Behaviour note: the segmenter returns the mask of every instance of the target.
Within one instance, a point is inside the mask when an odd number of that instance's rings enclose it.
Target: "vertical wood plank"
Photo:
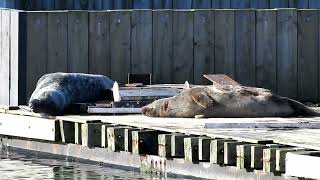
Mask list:
[[[211,0],[194,0],[192,4],[192,8],[195,9],[211,9],[211,2],[212,4]]]
[[[56,10],[62,10],[66,9],[66,1],[64,0],[54,0],[54,5]]]
[[[214,24],[215,30],[215,42],[214,46],[215,58],[215,73],[218,74],[225,74],[233,78],[235,77],[235,33],[235,29],[234,25],[235,21],[234,16],[234,11],[232,10],[216,10],[215,13],[215,26]]]
[[[296,0],[297,2],[297,8],[306,9],[310,6],[309,5],[310,0]]]
[[[87,73],[88,71],[88,12],[84,11],[69,11],[68,14],[68,71],[71,72],[76,72]]]
[[[102,9],[110,10],[113,9],[113,3],[114,5],[113,0],[101,0],[102,2]]]
[[[270,8],[288,8],[288,0],[270,0]]]
[[[172,0],[153,0],[153,9],[172,9]]]
[[[318,0],[309,0],[309,8],[312,9],[320,8],[320,1]]]
[[[159,10],[157,11],[153,11],[153,67],[153,83],[172,83],[172,74],[173,76],[172,66],[173,62],[172,61],[173,54],[172,43],[173,42],[172,35],[172,10]]]
[[[48,47],[47,34],[48,36],[48,17],[46,12],[28,12],[27,15],[27,60],[26,58],[27,66],[26,78],[27,80],[27,98],[29,98],[36,86],[38,79],[47,72],[46,67],[47,67]]]
[[[193,11],[173,11],[173,35],[174,33],[173,40],[173,82],[176,83],[183,83],[186,81],[193,82]]]
[[[265,9],[269,8],[269,0],[251,0],[250,3],[250,7],[253,8],[261,9]]]
[[[219,0],[212,0],[212,6],[211,4],[212,9],[217,9],[221,8],[221,1]]]
[[[318,10],[299,10],[298,13],[298,73],[298,99],[304,101],[316,101],[318,94],[318,58],[319,44],[318,46],[319,38],[318,15]]]
[[[48,54],[47,71],[48,73],[57,72],[67,72],[68,62],[68,13],[66,12],[52,12],[48,13]]]
[[[42,0],[43,8],[43,10],[53,10],[54,8],[54,4],[55,0]]]
[[[231,0],[221,0],[221,8],[224,9],[230,9],[231,7]]]
[[[250,0],[231,0],[231,8],[234,9],[241,9],[250,8]]]
[[[0,36],[2,37],[1,42],[0,67],[0,80],[1,84],[0,93],[0,104],[3,105],[9,105],[10,103],[10,10],[2,10],[1,17],[1,25],[0,23],[1,29],[0,33],[1,32]]]
[[[88,1],[93,1],[91,0],[74,0],[74,7],[75,5],[74,9],[79,10],[87,10],[88,8],[88,4],[89,6]]]
[[[131,68],[130,72],[136,74],[143,73],[147,74],[148,73],[152,73],[152,17],[152,11],[150,10],[134,10],[133,12],[132,10],[131,27],[132,27],[131,32],[131,47],[132,51],[131,56]]]
[[[152,9],[153,7],[152,0],[133,0],[133,9]]]
[[[214,11],[210,10],[195,10],[194,13],[194,84],[205,84],[209,82],[203,77],[203,74],[214,74]]]
[[[244,85],[248,85],[253,86],[255,85],[255,30],[255,23],[256,25],[255,16],[255,10],[238,10],[235,14],[235,22],[236,54],[236,60],[235,79],[239,82]]]
[[[121,83],[126,83],[127,79],[127,75],[130,71],[130,54],[131,54],[130,50],[131,32],[130,34],[131,28],[131,11],[111,11],[110,18],[110,38],[111,66],[111,77],[112,79]]]
[[[276,46],[277,42],[276,35],[276,22],[277,14],[275,10],[257,10],[256,13],[257,22],[256,25],[256,35],[257,33],[256,40],[256,86],[266,88],[276,92],[277,88],[277,73],[276,69],[277,65]]]
[[[110,33],[109,35],[110,28],[110,24],[109,13],[105,11],[103,12],[99,11],[95,11],[93,12],[89,12],[89,73],[107,75],[105,76],[110,76]]]
[[[132,7],[132,0],[114,0],[114,8],[115,10],[120,9],[131,9]]]
[[[65,9],[68,10],[74,10],[75,8],[75,0],[65,0]]]
[[[22,105],[26,104],[26,13],[23,11],[11,11],[11,26],[10,28],[11,32],[10,37],[11,35],[10,42],[10,105],[13,106]],[[0,37],[0,48],[1,46],[1,35]],[[0,19],[0,25],[1,23],[1,17]],[[1,31],[1,25],[0,27],[0,33]],[[1,9],[0,12],[1,14]],[[1,47],[0,50],[1,52]]]
[[[279,94],[293,98],[297,98],[297,11],[293,9],[286,9],[284,10],[278,10],[277,19],[277,88]]]
[[[173,9],[191,9],[192,7],[192,0],[173,0]]]

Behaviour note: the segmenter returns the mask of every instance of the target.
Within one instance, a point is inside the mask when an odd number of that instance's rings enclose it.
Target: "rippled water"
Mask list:
[[[70,179],[74,180],[95,179],[158,179],[170,179],[162,177],[147,175],[134,171],[130,171],[109,167],[101,166],[93,164],[87,164],[78,162],[74,162],[63,159],[57,159],[40,157],[35,153],[30,153],[13,151],[9,151],[5,148],[0,148],[0,180],[25,179]]]

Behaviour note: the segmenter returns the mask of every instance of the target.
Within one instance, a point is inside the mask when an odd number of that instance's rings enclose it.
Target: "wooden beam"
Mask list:
[[[212,140],[210,144],[210,163],[217,164],[218,164],[222,165],[224,162],[224,143],[226,142],[230,142],[235,140],[227,139],[214,139],[216,140]]]
[[[237,145],[237,168],[240,169],[250,169],[251,161],[251,145],[253,144],[240,144],[242,145]]]
[[[147,130],[140,130],[138,131],[132,131],[132,153],[135,154],[140,154],[157,155],[158,153],[158,135],[161,134],[161,131]]]
[[[174,157],[184,157],[184,138],[188,136],[187,135],[181,134],[172,134],[171,139],[171,156]]]
[[[159,134],[158,137],[158,146],[159,144],[158,150],[158,154],[160,157],[164,157],[168,158],[171,157],[171,139],[172,135],[170,134]]]
[[[107,146],[104,147],[108,147],[111,151],[116,151],[116,152],[120,151],[124,151],[125,149],[125,129],[128,128],[128,129],[131,127],[125,126],[122,126],[118,127],[107,127]]]
[[[224,142],[224,164],[228,165],[232,165],[232,166],[236,165],[237,161],[237,145],[240,145],[241,143],[242,142],[231,141],[229,142]]]
[[[81,124],[81,138],[82,146],[95,147],[101,147],[101,125],[102,127],[103,123],[87,123],[85,124]]]

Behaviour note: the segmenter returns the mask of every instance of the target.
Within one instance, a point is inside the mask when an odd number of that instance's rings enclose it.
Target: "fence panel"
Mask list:
[[[131,68],[130,72],[133,73],[139,74],[140,73],[152,73],[152,11],[150,10],[134,10],[133,12],[132,10],[131,25],[131,51],[132,49],[131,58]]]
[[[292,98],[297,98],[297,11],[293,9],[287,9],[285,10],[281,10],[277,11],[277,82],[278,92],[280,95],[284,95],[288,96]]]
[[[48,73],[55,72],[67,72],[68,66],[68,13],[66,12],[52,12],[48,13],[48,54],[47,71]]]
[[[276,92],[277,88],[277,70],[276,72],[277,66],[277,32],[276,28],[277,22],[276,23],[277,16],[277,12],[273,10],[258,10],[256,13],[257,20],[256,29],[256,35],[257,33],[256,40],[256,86],[266,88]]]
[[[194,13],[194,84],[208,84],[208,80],[207,80],[201,75],[206,74],[210,74],[214,73],[214,11],[208,10],[195,10]]]
[[[110,51],[110,14],[107,12],[100,12],[94,11],[96,12],[89,12],[89,69],[89,73],[98,74],[102,74],[108,76],[110,76],[110,63],[111,65],[110,56],[111,58]]]
[[[172,35],[173,37],[172,30],[172,10],[158,10],[153,12],[153,66],[152,70],[153,74],[153,83],[172,83],[172,77],[173,73],[172,68],[173,62],[172,41],[173,43]]]
[[[130,71],[130,61],[131,53],[130,49],[131,37],[131,11],[111,11],[110,18],[110,33],[111,67],[111,77],[112,79],[121,83],[127,83],[127,75]]]
[[[173,82],[178,83],[183,83],[186,81],[193,82],[193,27],[193,11],[181,11],[173,11],[173,68]]]
[[[318,60],[319,44],[318,46],[319,39],[319,35],[318,10],[299,10],[298,13],[298,73],[298,99],[302,99],[308,101],[316,100],[318,96],[318,70],[317,63],[318,65]]]
[[[289,2],[288,4],[288,0],[270,0],[270,8],[288,8]]]

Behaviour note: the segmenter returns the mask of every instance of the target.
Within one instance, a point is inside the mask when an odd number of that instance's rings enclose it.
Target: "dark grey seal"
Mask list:
[[[35,89],[31,96],[29,102],[29,106],[33,112],[46,114],[53,115],[57,115],[62,114],[67,107],[72,103],[93,102],[98,100],[103,99],[106,91],[111,90],[114,83],[111,79],[102,75],[96,75],[77,73],[50,73],[42,76],[38,81]]]
[[[181,118],[194,117],[205,117],[209,118],[220,117],[284,117],[309,116],[318,116],[319,114],[303,104],[292,99],[273,94],[270,90],[260,88],[241,86],[205,86],[203,87],[197,87],[186,90],[173,97],[157,100],[150,104],[141,108],[142,114],[152,117],[177,117]]]

